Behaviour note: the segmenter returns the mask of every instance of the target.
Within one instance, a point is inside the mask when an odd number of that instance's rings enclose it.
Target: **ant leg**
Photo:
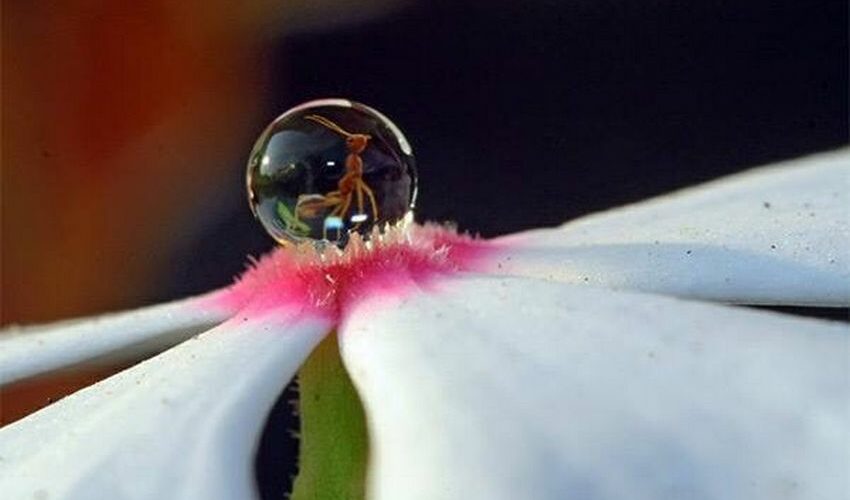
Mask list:
[[[350,207],[352,199],[351,193],[344,196],[344,202],[337,208],[341,208],[337,214],[340,218],[344,219]]]
[[[377,225],[378,219],[378,210],[376,200],[374,194],[372,190],[364,181],[360,180],[358,184],[358,188],[362,188],[366,193],[369,198],[372,207],[373,217],[373,222]]]
[[[332,192],[325,196],[319,195],[299,196],[295,208],[295,219],[300,221],[302,217],[314,218],[321,212],[325,212],[328,208],[337,206],[340,203],[339,192]]]
[[[362,215],[364,211],[364,204],[363,191],[358,183],[355,189],[356,189],[358,212],[359,215]],[[352,230],[358,230],[362,224],[363,221],[358,221]]]
[[[328,216],[336,216],[340,215],[341,207],[343,201],[343,197],[338,189],[337,191],[333,191],[324,196],[324,206],[329,207],[335,207]]]
[[[334,217],[338,217],[342,218],[350,203],[350,195],[346,195],[344,204],[339,191],[335,191],[328,194],[326,197],[331,199],[326,201],[326,206],[334,206],[333,211],[328,216],[328,218]],[[323,224],[323,239],[327,240],[327,224]],[[339,229],[337,226],[337,237],[339,234]]]

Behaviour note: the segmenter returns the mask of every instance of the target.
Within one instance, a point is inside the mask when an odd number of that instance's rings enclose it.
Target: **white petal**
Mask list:
[[[280,311],[253,318],[236,317],[195,339],[187,341],[128,370],[81,391],[0,430],[0,488],[3,498],[132,499],[245,499],[254,497],[253,470],[254,453],[266,416],[282,390],[309,353],[331,326],[326,320],[304,318]]]
[[[778,498],[846,498],[850,458],[850,330],[842,325],[649,295],[551,283],[523,278],[465,277],[404,298],[366,302],[356,309],[340,336],[343,359],[367,408],[372,457],[369,487],[373,499],[605,499],[720,498],[772,500]]]
[[[211,305],[214,294],[202,296],[143,308],[135,310],[29,327],[12,327],[0,331],[0,385],[81,362],[110,355],[132,356],[136,353],[169,346],[207,329],[227,319],[234,312]]]
[[[586,282],[616,288],[658,292],[673,295],[739,303],[849,306],[850,298],[850,148],[831,153],[817,155],[734,176],[638,204],[583,218],[556,229],[531,231],[501,239],[510,244],[500,262],[501,272],[576,283]]]

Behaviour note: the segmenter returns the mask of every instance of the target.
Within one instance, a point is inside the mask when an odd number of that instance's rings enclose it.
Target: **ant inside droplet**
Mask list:
[[[373,228],[402,221],[413,208],[416,192],[416,170],[411,148],[399,129],[382,114],[367,106],[343,99],[324,99],[303,104],[286,112],[270,124],[256,142],[248,163],[247,180],[249,200],[252,209],[268,233],[277,241],[285,244],[311,241],[319,245],[331,243],[341,247],[348,241],[351,231],[367,237]]]

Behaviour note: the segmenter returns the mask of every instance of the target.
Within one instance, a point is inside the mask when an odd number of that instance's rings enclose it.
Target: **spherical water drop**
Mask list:
[[[305,241],[330,242],[341,246],[345,244],[351,231],[367,236],[374,226],[381,227],[401,221],[412,212],[416,195],[416,171],[411,148],[401,131],[387,118],[377,111],[365,105],[344,99],[326,99],[306,103],[289,110],[271,123],[258,139],[250,155],[247,172],[248,195],[252,210],[270,235],[280,243],[297,243]]]

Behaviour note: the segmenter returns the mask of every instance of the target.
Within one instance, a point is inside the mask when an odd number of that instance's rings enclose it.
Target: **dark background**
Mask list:
[[[318,34],[305,33],[285,38],[273,49],[273,83],[287,92],[273,97],[263,120],[254,124],[257,133],[278,114],[303,101],[330,96],[348,97],[380,109],[400,126],[414,146],[420,178],[417,220],[455,221],[461,229],[490,236],[559,223],[587,213],[641,199],[753,166],[841,146],[848,141],[848,75],[847,1],[796,2],[776,1],[637,2],[580,0],[568,2],[420,2],[370,22]],[[177,274],[162,299],[208,290],[240,270],[245,253],[262,253],[272,244],[250,217],[242,196],[241,169],[234,167],[232,184],[236,195],[190,251],[196,264]]]
[[[840,146],[848,141],[847,2],[715,1],[681,3],[670,1],[626,2],[585,1],[565,2],[434,2],[417,4],[371,23],[318,35],[304,34],[281,40],[274,72],[276,84],[289,90],[269,107],[266,120],[302,101],[329,96],[348,97],[381,109],[403,129],[413,144],[421,176],[418,220],[456,221],[461,228],[487,236],[557,224],[580,215],[640,199],[761,164]],[[208,239],[197,242],[202,261],[175,280],[172,297],[211,288],[247,252],[262,252],[270,243],[248,218],[244,202],[236,199],[230,215],[208,231]],[[281,432],[269,432],[261,463],[268,492],[286,488],[275,473],[284,461]],[[232,235],[233,244],[202,252],[224,234]],[[276,414],[282,419],[287,412],[282,405]]]

